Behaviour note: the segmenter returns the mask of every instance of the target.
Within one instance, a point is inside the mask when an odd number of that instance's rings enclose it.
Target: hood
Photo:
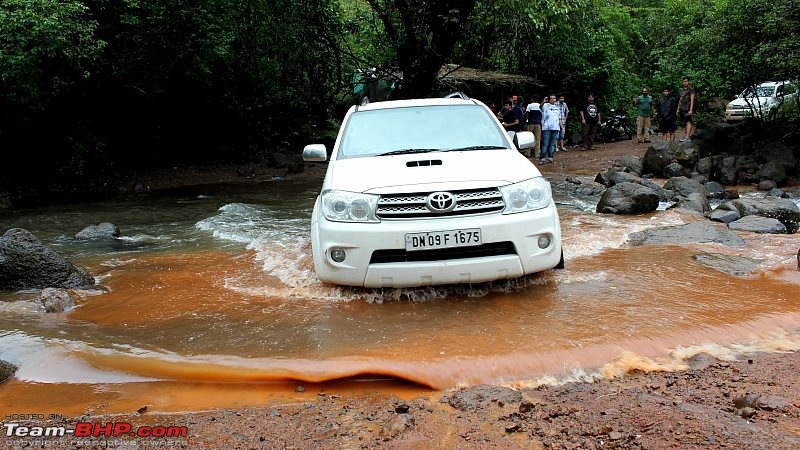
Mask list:
[[[541,175],[537,168],[524,156],[515,150],[476,150],[459,152],[455,151],[345,159],[330,162],[325,182],[325,187],[354,192],[363,192],[376,193],[395,192],[404,187],[413,186],[411,190],[444,189],[458,189],[460,185],[473,188],[506,185],[532,178]]]

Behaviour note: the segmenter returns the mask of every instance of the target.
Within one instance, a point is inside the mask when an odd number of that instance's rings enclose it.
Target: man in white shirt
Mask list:
[[[560,111],[559,107],[556,103],[556,97],[554,94],[549,96],[548,103],[542,105],[542,143],[540,159],[540,164],[552,163],[556,145],[561,128],[560,117]]]

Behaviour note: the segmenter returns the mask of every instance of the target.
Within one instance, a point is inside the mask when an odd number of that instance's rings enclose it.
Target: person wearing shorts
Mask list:
[[[682,142],[691,140],[693,117],[695,109],[695,90],[691,85],[691,81],[689,77],[683,77],[683,87],[680,93],[680,97],[678,103],[678,114],[681,124],[684,125],[684,136],[678,141]]]
[[[667,87],[663,91],[663,96],[658,102],[657,109],[659,129],[664,140],[669,141],[674,141],[675,137],[678,103],[678,99],[673,96],[671,88]]]

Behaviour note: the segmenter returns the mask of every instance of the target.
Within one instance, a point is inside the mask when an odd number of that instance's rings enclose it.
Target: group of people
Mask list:
[[[536,144],[532,155],[529,150],[525,156],[536,158],[543,164],[554,162],[554,153],[558,151],[568,151],[564,144],[567,122],[570,110],[565,101],[564,95],[551,94],[538,102],[536,94],[526,107],[522,96],[513,96],[505,100],[503,107],[496,113],[506,131],[530,131],[534,133]],[[690,140],[696,103],[694,90],[689,77],[683,77],[683,86],[678,97],[672,96],[672,89],[668,87],[664,88],[662,97],[655,103],[646,86],[641,95],[632,98],[632,103],[637,112],[636,132],[638,143],[650,143],[651,119],[655,114],[663,140],[674,141],[677,128],[676,120],[684,127],[684,135],[679,141]],[[587,150],[594,150],[594,141],[602,116],[593,93],[589,93],[585,103],[579,111],[582,128],[582,146]]]
[[[695,89],[691,86],[691,81],[689,77],[684,77],[682,81],[683,85],[679,97],[672,96],[672,90],[669,86],[664,88],[662,97],[655,104],[647,88],[643,88],[642,94],[632,99],[633,106],[637,108],[637,123],[636,127],[637,139],[639,143],[650,143],[650,137],[651,117],[655,114],[657,118],[659,130],[663,139],[669,141],[675,141],[677,127],[676,120],[684,127],[684,136],[678,140],[681,142],[691,140],[693,121],[696,105]]]
[[[536,145],[533,154],[525,153],[527,157],[539,158],[539,163],[544,164],[554,162],[554,152],[567,150],[564,144],[566,126],[569,110],[563,95],[558,97],[553,94],[542,99],[541,104],[535,99],[539,96],[534,96],[531,102],[523,109],[524,99],[520,96],[514,96],[504,101],[503,109],[496,114],[506,130],[516,132],[524,130],[534,132]]]

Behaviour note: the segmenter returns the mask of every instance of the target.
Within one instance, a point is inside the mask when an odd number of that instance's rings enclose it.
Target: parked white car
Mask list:
[[[461,98],[389,101],[351,107],[344,119],[334,146],[320,193],[313,208],[311,230],[313,256],[316,273],[321,281],[341,285],[376,287],[410,287],[430,285],[484,282],[515,277],[563,266],[560,222],[549,183],[534,165],[517,150],[534,146],[534,138],[531,132],[506,133],[494,114],[480,101]],[[304,161],[326,161],[325,145],[313,144],[303,150]]]
[[[742,120],[747,117],[763,117],[770,113],[774,108],[778,107],[791,96],[797,94],[794,86],[787,81],[769,82],[762,83],[754,87],[747,88],[726,106],[726,120],[730,122]]]

